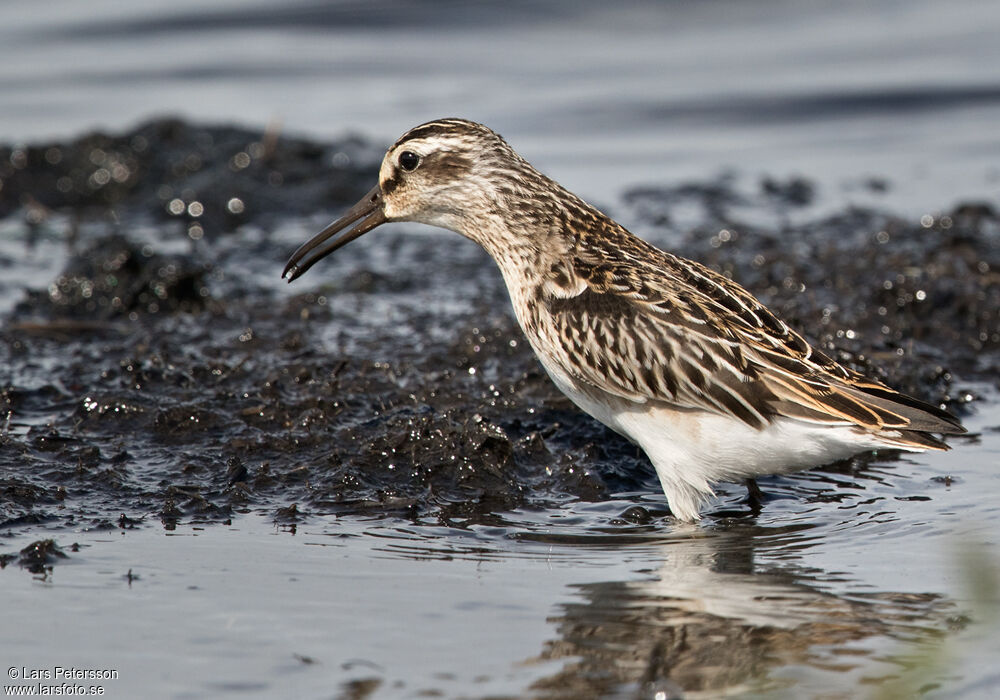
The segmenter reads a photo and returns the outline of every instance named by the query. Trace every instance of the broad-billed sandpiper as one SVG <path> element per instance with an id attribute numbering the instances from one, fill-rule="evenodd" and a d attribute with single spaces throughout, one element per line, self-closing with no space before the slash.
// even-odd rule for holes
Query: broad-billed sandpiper
<path id="1" fill-rule="evenodd" d="M 378 185 L 338 220 L 300 247 L 291 257 L 282 273 L 290 283 L 323 257 L 389 220 L 420 222 L 453 230 L 480 244 L 500 266 L 519 325 L 551 379 L 582 410 L 639 445 L 654 465 L 672 513 L 681 520 L 697 521 L 701 504 L 713 495 L 712 482 L 745 480 L 755 496 L 753 477 L 802 470 L 880 447 L 910 451 L 948 448 L 935 434 L 963 434 L 961 423 L 944 410 L 905 395 L 838 364 L 814 348 L 737 283 L 701 264 L 658 250 L 535 169 L 490 128 L 464 119 L 441 119 L 412 128 L 390 147 L 381 165 Z"/>

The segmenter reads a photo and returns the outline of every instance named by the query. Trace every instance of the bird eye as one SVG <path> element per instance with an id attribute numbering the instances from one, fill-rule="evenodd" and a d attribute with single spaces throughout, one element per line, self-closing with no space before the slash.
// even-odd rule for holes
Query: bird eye
<path id="1" fill-rule="evenodd" d="M 399 156 L 398 161 L 401 168 L 406 172 L 413 171 L 419 164 L 420 160 L 420 156 L 411 151 L 403 151 Z"/>

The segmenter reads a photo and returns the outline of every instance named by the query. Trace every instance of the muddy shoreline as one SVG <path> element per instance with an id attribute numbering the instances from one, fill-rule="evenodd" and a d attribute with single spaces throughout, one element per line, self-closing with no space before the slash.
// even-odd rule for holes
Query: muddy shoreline
<path id="1" fill-rule="evenodd" d="M 508 510 L 540 508 L 569 499 L 600 500 L 612 493 L 655 487 L 653 472 L 634 447 L 579 412 L 550 385 L 515 326 L 499 275 L 486 255 L 457 236 L 389 229 L 348 248 L 285 291 L 278 282 L 284 260 L 315 223 L 354 202 L 373 183 L 384 146 L 356 136 L 325 144 L 279 134 L 164 119 L 118 134 L 91 134 L 66 142 L 0 148 L 0 267 L 15 272 L 58 250 L 66 263 L 49 279 L 3 282 L 9 310 L 0 327 L 0 530 L 17 533 L 227 521 L 239 513 L 264 510 L 289 527 L 315 514 L 385 514 L 452 525 L 501 522 Z M 1000 352 L 1000 215 L 989 202 L 964 202 L 911 222 L 880 211 L 851 209 L 799 226 L 784 217 L 817 197 L 808 180 L 762 183 L 749 193 L 722 176 L 714 181 L 627 191 L 611 213 L 627 213 L 637 232 L 660 246 L 704 262 L 740 281 L 778 314 L 840 360 L 920 398 L 945 405 L 960 416 L 975 408 L 974 382 L 995 382 Z M 655 517 L 631 511 L 626 519 Z"/>

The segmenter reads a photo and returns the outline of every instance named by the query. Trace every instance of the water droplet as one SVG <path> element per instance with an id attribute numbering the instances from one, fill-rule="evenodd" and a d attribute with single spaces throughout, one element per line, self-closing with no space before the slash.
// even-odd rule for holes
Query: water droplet
<path id="1" fill-rule="evenodd" d="M 249 166 L 251 162 L 251 158 L 249 154 L 241 151 L 231 158 L 230 166 L 232 170 L 237 171 L 245 168 Z"/>

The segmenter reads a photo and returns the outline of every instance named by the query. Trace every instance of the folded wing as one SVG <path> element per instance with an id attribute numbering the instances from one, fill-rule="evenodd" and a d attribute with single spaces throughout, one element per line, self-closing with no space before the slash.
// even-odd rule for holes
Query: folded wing
<path id="1" fill-rule="evenodd" d="M 652 249 L 657 259 L 646 277 L 634 259 L 625 264 L 590 265 L 583 257 L 566 263 L 565 275 L 574 279 L 572 294 L 552 294 L 544 298 L 554 329 L 567 354 L 579 362 L 563 368 L 573 376 L 606 392 L 640 403 L 652 400 L 732 416 L 760 430 L 781 416 L 822 424 L 858 426 L 909 446 L 942 448 L 945 444 L 929 433 L 964 433 L 959 421 L 941 409 L 895 391 L 842 366 L 809 345 L 742 288 L 706 267 Z"/>

